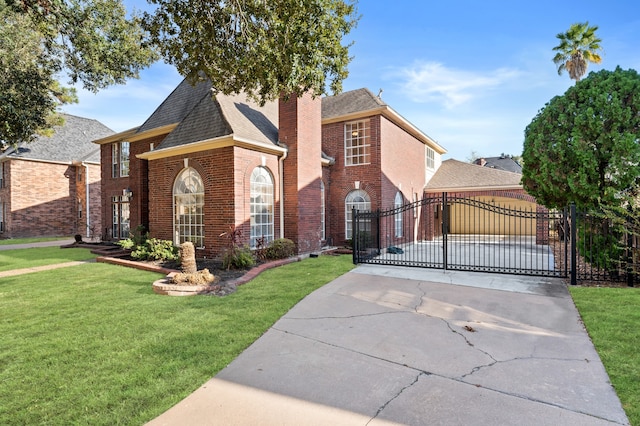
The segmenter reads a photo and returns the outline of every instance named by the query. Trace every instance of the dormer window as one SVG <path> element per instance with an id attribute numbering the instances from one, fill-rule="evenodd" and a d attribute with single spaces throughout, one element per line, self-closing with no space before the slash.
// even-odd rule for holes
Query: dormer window
<path id="1" fill-rule="evenodd" d="M 370 163 L 370 131 L 369 120 L 352 122 L 345 124 L 345 165 L 348 166 L 368 164 Z"/>

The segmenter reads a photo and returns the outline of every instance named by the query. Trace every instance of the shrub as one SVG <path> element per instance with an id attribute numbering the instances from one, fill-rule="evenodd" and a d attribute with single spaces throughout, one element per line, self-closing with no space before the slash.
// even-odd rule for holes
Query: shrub
<path id="1" fill-rule="evenodd" d="M 133 258 L 141 260 L 179 260 L 179 251 L 178 247 L 174 246 L 172 241 L 152 238 L 146 240 L 144 244 L 135 246 L 131 254 Z"/>
<path id="2" fill-rule="evenodd" d="M 282 239 L 277 239 L 271 242 L 265 250 L 265 258 L 273 260 L 278 259 L 282 259 L 290 257 L 295 255 L 295 244 L 292 240 L 284 238 L 280 238 Z"/>
<path id="3" fill-rule="evenodd" d="M 243 269 L 251 267 L 255 264 L 255 261 L 251 251 L 248 245 L 241 246 L 234 246 L 229 248 L 224 251 L 223 256 L 223 267 L 228 270 L 231 269 Z"/>

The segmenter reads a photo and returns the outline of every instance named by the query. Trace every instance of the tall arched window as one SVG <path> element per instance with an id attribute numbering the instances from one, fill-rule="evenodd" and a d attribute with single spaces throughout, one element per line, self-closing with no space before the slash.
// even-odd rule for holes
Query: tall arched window
<path id="1" fill-rule="evenodd" d="M 266 168 L 262 167 L 256 167 L 251 174 L 250 187 L 250 243 L 251 247 L 255 248 L 257 238 L 265 238 L 265 244 L 273 240 L 274 232 L 274 227 L 273 223 L 274 215 L 274 185 L 272 176 Z"/>
<path id="2" fill-rule="evenodd" d="M 351 239 L 353 231 L 352 214 L 352 209 L 363 211 L 370 211 L 371 207 L 370 198 L 366 191 L 358 189 L 350 192 L 345 199 L 345 231 L 346 239 Z M 370 232 L 370 222 L 365 222 L 363 230 Z"/>
<path id="3" fill-rule="evenodd" d="M 394 216 L 395 237 L 403 237 L 403 212 L 397 211 Z M 403 197 L 401 192 L 397 192 L 395 197 L 394 204 L 394 209 L 400 209 L 403 204 Z"/>
<path id="4" fill-rule="evenodd" d="M 202 179 L 195 169 L 189 167 L 181 171 L 174 183 L 173 193 L 174 205 L 174 242 L 177 246 L 186 241 L 191 241 L 195 247 L 204 247 L 204 187 Z"/>

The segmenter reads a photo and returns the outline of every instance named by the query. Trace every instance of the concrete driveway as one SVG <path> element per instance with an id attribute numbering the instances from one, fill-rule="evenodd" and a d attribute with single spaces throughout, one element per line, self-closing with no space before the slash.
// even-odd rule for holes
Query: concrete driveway
<path id="1" fill-rule="evenodd" d="M 365 265 L 357 268 L 306 297 L 219 374 L 174 407 L 150 423 L 154 425 L 516 425 L 597 425 L 628 424 L 627 418 L 563 283 L 556 279 Z"/>

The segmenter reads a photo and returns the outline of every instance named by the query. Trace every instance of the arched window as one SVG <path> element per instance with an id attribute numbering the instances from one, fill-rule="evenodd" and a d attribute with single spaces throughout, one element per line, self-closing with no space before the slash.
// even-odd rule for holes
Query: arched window
<path id="1" fill-rule="evenodd" d="M 204 187 L 202 179 L 195 169 L 188 167 L 181 171 L 174 183 L 173 193 L 174 205 L 174 242 L 177 246 L 186 241 L 191 241 L 195 247 L 204 247 Z"/>
<path id="2" fill-rule="evenodd" d="M 403 237 L 403 213 L 398 210 L 394 216 L 395 237 Z M 403 197 L 401 192 L 397 192 L 395 197 L 394 204 L 394 209 L 400 209 L 403 204 Z"/>
<path id="3" fill-rule="evenodd" d="M 272 176 L 266 168 L 262 167 L 256 167 L 251 174 L 250 187 L 250 244 L 252 248 L 256 248 L 256 240 L 259 238 L 264 238 L 264 243 L 268 243 L 273 240 L 274 232 L 274 227 L 273 223 L 274 217 L 274 185 Z"/>
<path id="4" fill-rule="evenodd" d="M 370 198 L 366 191 L 358 189 L 350 192 L 345 199 L 345 231 L 346 239 L 351 239 L 353 230 L 352 215 L 352 210 L 354 209 L 361 211 L 370 211 L 371 207 L 371 203 Z M 363 230 L 370 232 L 370 222 L 367 222 L 362 224 L 364 225 Z"/>

